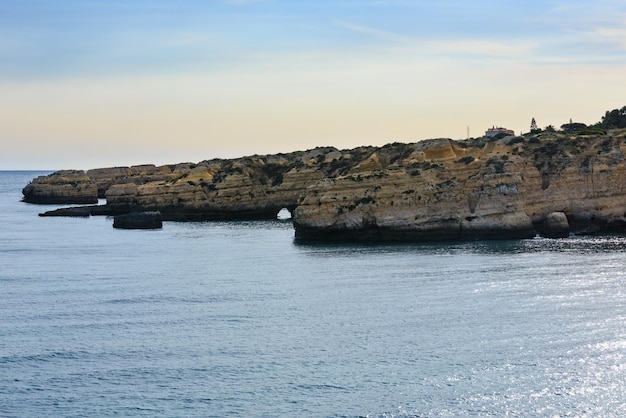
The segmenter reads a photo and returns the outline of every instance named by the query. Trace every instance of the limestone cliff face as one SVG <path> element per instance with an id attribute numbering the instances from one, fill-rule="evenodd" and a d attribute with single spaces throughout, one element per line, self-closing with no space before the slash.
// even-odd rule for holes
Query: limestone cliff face
<path id="1" fill-rule="evenodd" d="M 189 163 L 163 167 L 143 166 L 123 168 L 91 170 L 86 173 L 98 184 L 98 190 L 103 191 L 109 207 L 113 213 L 136 211 L 159 210 L 165 220 L 197 220 L 273 218 L 283 208 L 294 209 L 300 196 L 308 186 L 323 178 L 343 174 L 362 161 L 365 155 L 370 155 L 372 148 L 361 148 L 344 152 L 331 148 L 317 148 L 309 151 L 275 155 L 253 156 L 230 160 L 211 160 L 193 164 Z"/>
<path id="2" fill-rule="evenodd" d="M 226 160 L 219 159 L 157 167 L 152 165 L 60 172 L 36 179 L 24 189 L 24 200 L 37 203 L 92 202 L 99 196 L 106 196 L 107 205 L 97 213 L 119 214 L 135 211 L 160 211 L 164 220 L 196 220 L 274 218 L 283 206 L 293 211 L 296 236 L 305 239 L 370 240 L 427 240 L 532 237 L 538 232 L 547 236 L 566 236 L 569 232 L 626 231 L 626 161 L 626 129 L 605 135 L 581 136 L 564 133 L 543 133 L 525 137 L 485 138 L 463 141 L 436 139 L 410 144 L 395 143 L 380 147 L 362 147 L 350 150 L 339 150 L 330 147 L 286 154 L 255 156 Z"/>
<path id="3" fill-rule="evenodd" d="M 22 190 L 24 202 L 43 204 L 90 204 L 98 202 L 97 187 L 94 181 L 82 171 L 76 170 L 62 170 L 47 176 L 39 176 L 26 186 Z"/>
<path id="4" fill-rule="evenodd" d="M 524 212 L 520 191 L 525 186 L 519 173 L 496 170 L 478 158 L 483 151 L 479 148 L 467 149 L 452 141 L 446 139 L 428 141 L 404 146 L 401 153 L 396 153 L 396 160 L 376 170 L 353 170 L 345 176 L 324 180 L 311 187 L 299 203 L 294 215 L 297 236 L 303 238 L 375 240 L 446 240 L 464 238 L 491 238 L 505 234 L 510 237 L 529 237 L 535 234 L 530 217 Z M 368 160 L 381 160 L 382 149 L 374 153 Z"/>
<path id="5" fill-rule="evenodd" d="M 294 214 L 296 237 L 311 239 L 348 240 L 401 240 L 420 241 L 485 238 L 512 238 L 531 237 L 549 227 L 546 219 L 554 212 L 564 214 L 571 232 L 580 233 L 623 230 L 626 225 L 626 167 L 624 156 L 626 137 L 622 131 L 601 137 L 569 137 L 561 135 L 547 135 L 529 138 L 510 137 L 490 142 L 484 139 L 473 141 L 432 140 L 404 146 L 404 150 L 395 161 L 358 172 L 358 166 L 346 175 L 320 181 L 308 189 L 299 202 Z M 370 163 L 381 159 L 379 154 L 385 151 L 384 147 L 367 158 Z"/>

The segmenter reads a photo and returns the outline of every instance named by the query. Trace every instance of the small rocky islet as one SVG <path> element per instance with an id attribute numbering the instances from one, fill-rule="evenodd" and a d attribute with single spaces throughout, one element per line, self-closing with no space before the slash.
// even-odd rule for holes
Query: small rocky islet
<path id="1" fill-rule="evenodd" d="M 137 212 L 158 212 L 164 221 L 184 221 L 274 219 L 283 207 L 292 212 L 296 238 L 310 240 L 381 242 L 528 238 L 536 236 L 563 237 L 568 235 L 626 231 L 626 128 L 610 129 L 583 129 L 576 131 L 537 130 L 519 137 L 506 133 L 467 140 L 435 139 L 411 143 L 393 143 L 380 147 L 365 146 L 347 150 L 325 147 L 283 154 L 261 155 L 162 166 L 148 165 L 92 169 L 87 171 L 65 170 L 35 178 L 23 190 L 23 201 L 31 203 L 84 205 L 47 212 L 42 216 L 63 216 L 120 215 Z M 106 205 L 96 205 L 99 198 L 106 198 Z"/>

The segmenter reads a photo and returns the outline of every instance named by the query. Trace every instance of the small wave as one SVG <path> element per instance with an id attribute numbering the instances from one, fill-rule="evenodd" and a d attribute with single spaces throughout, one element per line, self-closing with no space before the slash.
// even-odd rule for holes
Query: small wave
<path id="1" fill-rule="evenodd" d="M 396 411 L 390 412 L 385 412 L 373 414 L 368 414 L 358 418 L 414 418 L 430 416 L 416 411 L 411 411 L 401 406 L 399 406 Z"/>
<path id="2" fill-rule="evenodd" d="M 317 391 L 337 391 L 350 392 L 350 389 L 345 387 L 335 385 L 323 384 L 302 384 L 297 386 L 298 390 L 299 389 L 310 391 L 310 390 Z"/>
<path id="3" fill-rule="evenodd" d="M 40 363 L 46 363 L 61 360 L 71 360 L 83 358 L 90 353 L 83 351 L 55 351 L 48 353 L 42 353 L 26 355 L 21 355 L 17 354 L 0 357 L 0 364 Z"/>
<path id="4" fill-rule="evenodd" d="M 241 299 L 225 295 L 223 296 L 203 297 L 175 296 L 155 295 L 149 296 L 146 295 L 142 296 L 125 298 L 116 298 L 103 301 L 104 304 L 132 304 L 155 303 L 176 303 L 195 304 L 214 303 L 235 301 Z"/>

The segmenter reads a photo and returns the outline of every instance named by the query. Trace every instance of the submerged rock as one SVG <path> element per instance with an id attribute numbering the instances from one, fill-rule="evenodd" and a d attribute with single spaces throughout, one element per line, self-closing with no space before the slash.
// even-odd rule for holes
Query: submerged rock
<path id="1" fill-rule="evenodd" d="M 44 217 L 90 217 L 91 213 L 91 207 L 87 206 L 77 207 L 61 208 L 54 210 L 45 212 L 38 215 Z"/>
<path id="2" fill-rule="evenodd" d="M 112 216 L 118 214 L 128 213 L 128 211 L 116 211 L 108 205 L 89 205 L 85 206 L 76 206 L 57 209 L 40 213 L 39 216 L 44 217 L 78 217 L 101 216 Z"/>
<path id="3" fill-rule="evenodd" d="M 157 229 L 162 228 L 162 214 L 158 211 L 148 211 L 146 212 L 135 212 L 114 216 L 113 227 L 121 229 Z"/>

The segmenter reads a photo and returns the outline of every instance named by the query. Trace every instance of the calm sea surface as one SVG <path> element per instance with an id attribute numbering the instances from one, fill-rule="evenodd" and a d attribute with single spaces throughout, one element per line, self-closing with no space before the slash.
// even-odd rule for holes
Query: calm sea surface
<path id="1" fill-rule="evenodd" d="M 0 172 L 0 417 L 68 416 L 328 417 L 535 416 L 626 416 L 626 238 L 614 236 L 422 245 L 306 245 L 295 243 L 290 222 L 165 223 L 161 231 L 114 230 L 110 218 L 40 218 L 37 213 L 53 208 L 20 203 L 21 189 L 38 172 Z"/>

